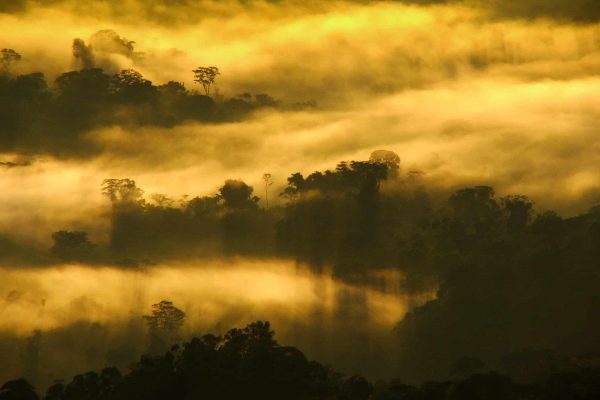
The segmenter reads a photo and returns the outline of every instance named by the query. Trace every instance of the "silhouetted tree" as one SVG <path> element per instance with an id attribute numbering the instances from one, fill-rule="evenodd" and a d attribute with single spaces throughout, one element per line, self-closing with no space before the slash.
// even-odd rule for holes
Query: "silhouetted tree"
<path id="1" fill-rule="evenodd" d="M 110 92 L 111 78 L 100 69 L 96 68 L 84 69 L 80 71 L 72 71 L 61 74 L 55 81 L 55 85 L 59 91 L 59 95 L 69 99 L 74 103 L 77 101 L 88 102 L 95 101 L 106 98 Z"/>
<path id="2" fill-rule="evenodd" d="M 108 400 L 137 399 L 160 400 L 167 399 L 215 398 L 230 400 L 243 398 L 273 400 L 286 399 L 295 400 L 336 398 L 340 393 L 341 374 L 314 361 L 308 361 L 302 352 L 294 347 L 281 346 L 274 338 L 269 322 L 257 321 L 241 329 L 231 329 L 223 336 L 205 335 L 156 356 L 142 356 L 127 375 L 121 375 L 116 368 L 106 368 L 99 374 L 93 372 L 77 375 L 68 384 L 58 383 L 48 388 L 46 400 Z M 350 394 L 361 393 L 363 378 L 353 377 L 348 385 Z"/>
<path id="3" fill-rule="evenodd" d="M 205 92 L 206 96 L 210 96 L 210 91 L 211 85 L 213 85 L 215 81 L 216 76 L 220 74 L 219 69 L 213 65 L 208 67 L 199 67 L 193 70 L 194 76 L 194 81 L 202 85 Z"/>
<path id="4" fill-rule="evenodd" d="M 52 238 L 54 242 L 51 251 L 54 255 L 64 261 L 88 261 L 92 253 L 94 246 L 89 240 L 86 232 L 76 231 L 57 231 L 52 234 Z"/>
<path id="5" fill-rule="evenodd" d="M 342 399 L 347 400 L 368 400 L 373 392 L 373 388 L 371 384 L 363 377 L 358 375 L 354 375 L 347 379 L 344 383 L 342 387 Z"/>
<path id="6" fill-rule="evenodd" d="M 488 186 L 477 186 L 470 188 L 460 189 L 449 198 L 448 202 L 451 206 L 456 220 L 462 223 L 466 224 L 467 229 L 472 229 L 478 232 L 482 232 L 489 224 L 494 222 L 499 216 L 499 207 L 494 198 L 494 189 Z"/>
<path id="7" fill-rule="evenodd" d="M 48 91 L 48 86 L 44 77 L 44 74 L 40 73 L 29 73 L 31 74 L 19 75 L 12 82 L 12 87 L 14 99 L 25 103 L 36 104 L 43 104 L 50 98 L 50 94 Z"/>
<path id="8" fill-rule="evenodd" d="M 168 346 L 175 343 L 180 340 L 180 330 L 185 321 L 185 313 L 181 310 L 174 306 L 172 302 L 164 300 L 160 302 L 152 305 L 152 315 L 143 316 L 145 323 L 149 330 L 150 342 L 150 349 L 153 354 L 164 350 Z"/>
<path id="9" fill-rule="evenodd" d="M 160 93 L 171 96 L 178 96 L 186 94 L 186 90 L 184 84 L 180 82 L 174 81 L 170 81 L 165 84 L 161 85 L 157 87 Z"/>
<path id="10" fill-rule="evenodd" d="M 600 394 L 600 369 L 585 368 L 556 374 L 549 378 L 546 384 L 542 390 L 541 398 L 549 400 L 593 400 L 599 398 Z"/>
<path id="11" fill-rule="evenodd" d="M 125 103 L 141 103 L 153 101 L 157 93 L 156 87 L 152 85 L 152 82 L 144 78 L 139 72 L 132 69 L 126 69 L 114 75 L 111 79 L 111 88 L 117 99 Z"/>
<path id="12" fill-rule="evenodd" d="M 182 83 L 173 81 L 157 86 L 133 69 L 125 69 L 111 76 L 96 66 L 106 64 L 112 74 L 111 63 L 101 58 L 104 53 L 116 53 L 133 59 L 138 56 L 133 50 L 133 42 L 123 39 L 113 31 L 99 31 L 91 37 L 89 46 L 80 38 L 73 41 L 73 55 L 81 70 L 65 72 L 58 77 L 50 91 L 42 73 L 36 73 L 13 76 L 9 72 L 9 67 L 21 57 L 13 49 L 4 49 L 0 55 L 0 140 L 0 151 L 23 151 L 33 154 L 52 154 L 60 157 L 89 156 L 104 151 L 103 145 L 83 138 L 86 132 L 97 127 L 121 125 L 135 126 L 154 125 L 171 127 L 188 121 L 223 122 L 243 119 L 249 112 L 264 107 L 278 107 L 280 102 L 265 94 L 248 95 L 248 99 L 238 97 L 217 103 L 208 95 L 219 72 L 217 67 L 201 67 L 196 70 L 196 81 L 203 85 L 206 95 L 187 91 Z"/>
<path id="13" fill-rule="evenodd" d="M 485 365 L 480 359 L 473 357 L 461 357 L 456 361 L 452 367 L 452 375 L 461 378 L 465 378 L 470 376 L 480 371 Z"/>
<path id="14" fill-rule="evenodd" d="M 62 381 L 58 381 L 49 386 L 44 397 L 44 400 L 60 400 L 64 398 L 65 386 L 65 385 Z"/>
<path id="15" fill-rule="evenodd" d="M 531 217 L 531 212 L 534 204 L 530 199 L 525 196 L 508 196 L 501 199 L 501 202 L 504 208 L 508 212 L 507 227 L 508 231 L 512 233 L 522 232 L 530 221 Z"/>
<path id="16" fill-rule="evenodd" d="M 17 380 L 9 381 L 3 384 L 0 388 L 0 400 L 38 400 L 39 398 L 34 389 L 33 386 L 23 379 L 19 379 Z"/>
<path id="17" fill-rule="evenodd" d="M 389 175 L 395 177 L 398 175 L 398 171 L 400 167 L 400 158 L 397 154 L 392 151 L 386 150 L 376 150 L 371 153 L 369 160 L 371 162 L 380 163 L 386 165 L 388 169 Z"/>
<path id="18" fill-rule="evenodd" d="M 493 373 L 486 374 L 476 374 L 465 380 L 456 383 L 448 390 L 447 399 L 452 400 L 506 400 L 515 399 L 517 394 L 514 386 L 509 378 Z"/>
<path id="19" fill-rule="evenodd" d="M 3 48 L 5 49 L 0 50 L 0 73 L 7 73 L 10 69 L 13 64 L 21 60 L 22 56 L 13 49 Z"/>
<path id="20" fill-rule="evenodd" d="M 102 186 L 102 193 L 108 197 L 113 205 L 139 205 L 143 204 L 143 190 L 137 187 L 135 181 L 130 179 L 104 179 Z"/>
<path id="21" fill-rule="evenodd" d="M 219 189 L 219 193 L 224 202 L 224 206 L 234 209 L 241 210 L 239 209 L 255 208 L 258 200 L 256 196 L 252 197 L 253 188 L 242 181 L 238 180 L 227 180 L 223 186 Z"/>

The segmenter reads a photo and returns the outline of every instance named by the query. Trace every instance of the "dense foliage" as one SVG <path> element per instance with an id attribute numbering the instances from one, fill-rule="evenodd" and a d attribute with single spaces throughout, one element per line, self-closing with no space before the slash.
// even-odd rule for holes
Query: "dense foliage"
<path id="1" fill-rule="evenodd" d="M 373 272 L 392 269 L 403 274 L 402 290 L 409 293 L 437 291 L 436 298 L 414 309 L 397 325 L 399 369 L 410 381 L 445 376 L 461 357 L 470 357 L 513 374 L 518 374 L 507 360 L 529 349 L 567 354 L 581 354 L 600 351 L 600 323 L 597 317 L 600 306 L 600 278 L 597 261 L 600 254 L 600 210 L 593 208 L 587 213 L 566 219 L 550 211 L 536 211 L 533 202 L 525 196 L 515 195 L 496 199 L 492 187 L 480 186 L 458 190 L 443 201 L 435 200 L 414 177 L 401 176 L 395 163 L 353 161 L 339 164 L 334 171 L 316 172 L 305 177 L 298 173 L 291 175 L 282 194 L 286 199 L 284 205 L 266 209 L 260 207 L 251 187 L 240 181 L 227 180 L 215 196 L 197 197 L 177 204 L 163 195 L 147 201 L 133 180 L 106 180 L 103 190 L 112 203 L 110 244 L 107 249 L 81 242 L 85 236 L 57 231 L 52 253 L 62 261 L 117 262 L 127 267 L 163 260 L 236 255 L 259 257 L 285 257 L 301 261 L 316 271 L 330 266 L 337 278 L 376 288 L 382 283 Z M 532 366 L 528 375 L 534 376 L 539 372 Z"/>
<path id="2" fill-rule="evenodd" d="M 228 99 L 217 99 L 186 88 L 182 83 L 173 81 L 160 85 L 155 85 L 132 68 L 110 75 L 100 68 L 88 68 L 63 73 L 52 83 L 48 83 L 43 74 L 38 72 L 15 76 L 0 70 L 0 151 L 18 152 L 28 154 L 51 154 L 62 157 L 84 156 L 101 152 L 103 147 L 86 138 L 85 134 L 91 130 L 109 126 L 123 126 L 128 127 L 151 126 L 170 127 L 187 122 L 215 123 L 239 120 L 255 110 L 266 107 L 277 107 L 280 103 L 266 94 L 254 95 L 247 93 Z"/>
<path id="3" fill-rule="evenodd" d="M 223 336 L 205 335 L 173 348 L 162 355 L 144 356 L 125 374 L 113 367 L 104 368 L 100 373 L 91 371 L 76 376 L 68 383 L 58 382 L 49 387 L 43 397 L 38 396 L 32 386 L 23 379 L 6 382 L 0 389 L 0 400 L 115 400 L 122 399 L 171 400 L 205 398 L 234 399 L 274 399 L 403 400 L 542 400 L 591 400 L 600 397 L 600 370 L 581 368 L 553 375 L 542 384 L 515 384 L 510 378 L 493 373 L 475 374 L 467 378 L 441 382 L 428 382 L 419 387 L 403 384 L 398 381 L 373 385 L 359 375 L 347 377 L 315 361 L 309 361 L 299 349 L 278 344 L 268 322 L 257 321 L 242 329 L 232 329 Z"/>

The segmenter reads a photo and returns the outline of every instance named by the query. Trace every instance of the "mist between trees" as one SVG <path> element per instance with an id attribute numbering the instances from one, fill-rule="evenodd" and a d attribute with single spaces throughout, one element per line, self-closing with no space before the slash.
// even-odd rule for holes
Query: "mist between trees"
<path id="1" fill-rule="evenodd" d="M 23 57 L 13 49 L 2 49 L 0 62 L 0 151 L 27 154 L 49 154 L 60 157 L 88 157 L 102 152 L 102 145 L 86 139 L 85 134 L 93 129 L 110 126 L 138 127 L 143 126 L 171 127 L 193 121 L 208 123 L 221 123 L 242 120 L 258 109 L 273 108 L 296 110 L 315 106 L 312 102 L 285 105 L 267 94 L 244 93 L 231 98 L 225 98 L 217 92 L 209 95 L 219 71 L 215 66 L 190 68 L 190 73 L 202 88 L 202 92 L 186 89 L 183 83 L 172 81 L 159 85 L 155 85 L 134 69 L 125 69 L 115 73 L 108 73 L 96 65 L 105 65 L 95 60 L 93 50 L 78 38 L 73 41 L 73 59 L 84 68 L 80 70 L 63 73 L 50 85 L 41 71 L 17 76 L 10 72 Z M 134 53 L 132 45 L 111 31 L 100 31 L 96 35 L 114 47 L 117 42 L 132 57 Z M 106 68 L 115 69 L 111 63 Z"/>
<path id="2" fill-rule="evenodd" d="M 594 363 L 600 348 L 600 323 L 598 319 L 600 278 L 597 269 L 600 247 L 600 212 L 597 207 L 575 217 L 564 218 L 551 211 L 537 210 L 534 201 L 521 194 L 496 198 L 491 186 L 464 187 L 444 199 L 421 182 L 418 171 L 402 171 L 397 154 L 387 151 L 374 152 L 369 161 L 340 162 L 335 169 L 308 174 L 292 173 L 282 193 L 271 193 L 268 179 L 263 187 L 256 189 L 239 180 L 227 180 L 214 195 L 176 201 L 163 194 L 147 197 L 132 179 L 106 179 L 99 190 L 105 194 L 111 222 L 108 244 L 96 244 L 82 231 L 57 230 L 53 235 L 53 246 L 44 253 L 23 249 L 7 235 L 3 241 L 4 259 L 23 264 L 51 265 L 68 262 L 96 265 L 116 264 L 125 269 L 151 269 L 156 262 L 239 257 L 295 259 L 317 274 L 330 270 L 335 279 L 372 290 L 385 290 L 386 281 L 378 278 L 377 271 L 396 270 L 403 279 L 396 283 L 398 290 L 410 294 L 436 292 L 435 299 L 414 306 L 385 336 L 385 354 L 393 354 L 394 361 L 384 366 L 391 374 L 409 382 L 452 376 L 453 371 L 472 372 L 501 369 L 522 382 L 548 377 L 549 371 L 562 371 L 579 362 Z M 346 326 L 348 336 L 357 340 L 347 352 L 369 353 L 359 345 L 362 329 Z M 285 198 L 281 204 L 261 207 L 256 192 Z M 369 312 L 356 297 L 350 298 L 353 312 Z M 357 365 L 355 358 L 345 365 Z"/>
<path id="3" fill-rule="evenodd" d="M 460 376 L 482 366 L 479 360 L 466 358 L 458 361 L 454 379 L 441 381 L 429 381 L 420 386 L 412 386 L 396 380 L 372 383 L 360 375 L 344 375 L 329 366 L 308 359 L 298 348 L 279 344 L 275 339 L 269 322 L 257 321 L 241 329 L 235 328 L 222 335 L 208 334 L 194 338 L 181 346 L 177 345 L 160 355 L 145 354 L 138 362 L 131 364 L 130 371 L 124 374 L 116 367 L 103 368 L 99 373 L 92 371 L 77 375 L 69 382 L 58 381 L 47 388 L 43 397 L 38 396 L 33 386 L 25 379 L 8 381 L 0 389 L 0 400 L 70 399 L 125 399 L 132 398 L 157 399 L 186 399 L 206 396 L 227 399 L 251 398 L 278 399 L 336 399 L 340 400 L 397 399 L 449 400 L 528 399 L 571 399 L 594 400 L 598 392 L 599 370 L 579 366 L 552 373 L 541 382 L 516 383 L 510 377 L 491 372 L 473 374 L 467 378 Z M 183 313 L 165 301 L 155 305 L 154 319 L 166 306 Z M 587 361 L 580 357 L 579 362 Z M 170 319 L 162 314 L 165 320 Z"/>
<path id="4" fill-rule="evenodd" d="M 35 209 L 51 207 L 35 199 L 26 203 L 7 186 L 3 214 L 10 221 L 0 233 L 0 383 L 0 399 L 182 399 L 201 398 L 449 400 L 500 399 L 600 399 L 600 205 L 568 217 L 540 207 L 526 193 L 496 194 L 486 178 L 500 190 L 525 180 L 572 203 L 577 192 L 589 206 L 597 195 L 597 79 L 600 2 L 592 0 L 502 1 L 408 0 L 396 8 L 394 2 L 198 1 L 153 2 L 121 1 L 19 0 L 0 2 L 8 47 L 0 50 L 0 154 L 0 166 L 11 182 L 44 172 L 34 161 L 37 157 L 76 163 L 103 158 L 132 173 L 97 179 L 104 200 L 102 216 L 56 224 L 45 248 L 27 241 L 27 234 L 47 231 Z M 234 175 L 246 167 L 245 182 L 232 176 L 209 195 L 180 197 L 147 193 L 142 171 L 159 164 L 161 169 L 188 167 L 207 154 L 216 161 L 210 188 L 221 165 Z M 64 41 L 38 33 L 74 22 L 80 13 L 94 18 L 79 26 L 77 36 L 106 23 L 146 41 L 146 54 L 112 30 L 98 31 L 85 40 L 73 39 L 70 57 L 53 46 Z M 368 160 L 343 161 L 326 171 L 323 164 L 381 147 L 402 148 L 409 163 L 435 168 L 452 157 L 464 162 L 444 168 L 430 181 L 401 164 L 398 155 L 381 149 Z M 466 180 L 480 183 L 447 192 L 431 181 L 480 167 L 488 172 Z M 324 117 L 312 100 L 287 105 L 278 98 L 300 101 L 312 95 L 331 112 L 357 106 L 344 115 Z M 291 156 L 298 158 L 283 189 L 272 183 Z M 150 39 L 149 25 L 172 26 L 160 47 Z M 83 198 L 68 215 L 91 215 L 96 203 Z M 189 129 L 194 139 L 182 164 L 174 162 L 190 141 L 180 132 Z M 242 94 L 226 97 L 219 92 L 219 82 L 228 79 L 224 90 Z M 287 110 L 317 114 L 305 121 Z M 415 154 L 431 153 L 431 162 L 419 162 Z M 293 173 L 309 164 L 322 171 Z M 283 156 L 260 148 L 281 146 Z M 168 149 L 160 154 L 144 154 L 161 145 Z M 261 111 L 281 121 L 263 121 Z M 224 140 L 224 130 L 242 131 Z M 249 165 L 257 179 L 248 185 Z M 275 156 L 284 160 L 261 166 Z M 451 156 L 438 159 L 437 149 Z M 10 218 L 17 212 L 32 218 Z M 281 134 L 282 140 L 261 141 Z M 414 144 L 426 136 L 428 145 Z M 192 23 L 196 30 L 178 29 Z"/>

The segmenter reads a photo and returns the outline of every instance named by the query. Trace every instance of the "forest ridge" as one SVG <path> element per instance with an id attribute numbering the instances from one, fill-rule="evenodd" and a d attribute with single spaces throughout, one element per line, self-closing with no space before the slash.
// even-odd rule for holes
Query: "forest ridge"
<path id="1" fill-rule="evenodd" d="M 0 0 L 0 303 L 0 400 L 250 399 L 349 400 L 600 400 L 600 45 L 600 0 L 176 0 Z"/>

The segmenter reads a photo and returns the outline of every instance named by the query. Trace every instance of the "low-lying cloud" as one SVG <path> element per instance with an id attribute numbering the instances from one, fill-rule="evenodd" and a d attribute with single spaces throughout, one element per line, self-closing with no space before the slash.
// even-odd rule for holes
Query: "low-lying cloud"
<path id="1" fill-rule="evenodd" d="M 341 160 L 366 159 L 372 150 L 390 148 L 401 156 L 403 171 L 422 170 L 428 182 L 449 188 L 469 184 L 491 184 L 501 193 L 527 194 L 541 206 L 577 214 L 599 202 L 597 121 L 599 116 L 600 35 L 596 25 L 546 19 L 497 20 L 481 9 L 453 3 L 417 5 L 400 2 L 336 2 L 326 3 L 264 2 L 252 3 L 183 2 L 157 9 L 174 17 L 184 8 L 192 16 L 199 9 L 207 10 L 197 24 L 172 26 L 139 19 L 134 22 L 124 17 L 141 2 L 123 2 L 118 19 L 111 3 L 75 7 L 74 2 L 30 3 L 19 12 L 0 15 L 0 23 L 5 27 L 2 46 L 16 48 L 24 57 L 14 68 L 15 74 L 43 70 L 49 81 L 88 57 L 91 64 L 112 70 L 133 67 L 157 84 L 176 79 L 195 89 L 191 70 L 198 65 L 217 65 L 221 71 L 216 83 L 216 100 L 246 92 L 267 93 L 283 101 L 283 109 L 262 110 L 240 120 L 223 123 L 183 122 L 171 129 L 152 126 L 98 126 L 83 135 L 98 151 L 80 161 L 56 160 L 46 155 L 30 166 L 2 169 L 2 183 L 14 190 L 2 193 L 4 229 L 19 225 L 47 245 L 50 230 L 82 228 L 80 220 L 94 221 L 93 226 L 107 226 L 101 211 L 107 206 L 98 189 L 103 179 L 111 177 L 134 178 L 147 193 L 164 193 L 173 197 L 214 193 L 226 178 L 243 179 L 258 188 L 263 172 L 273 173 L 278 191 L 291 173 L 331 168 Z M 292 103 L 314 100 L 317 107 L 293 112 Z M 73 39 L 81 39 L 78 60 L 73 57 Z M 102 241 L 102 229 L 89 229 L 93 239 Z M 552 2 L 558 7 L 569 7 L 566 2 Z M 596 5 L 587 7 L 592 16 Z"/>
<path id="2" fill-rule="evenodd" d="M 177 199 L 184 195 L 196 196 L 215 193 L 226 179 L 242 179 L 260 189 L 264 172 L 273 173 L 276 192 L 282 189 L 288 176 L 295 172 L 307 173 L 333 167 L 341 160 L 366 160 L 373 149 L 386 148 L 400 154 L 403 173 L 413 170 L 424 171 L 423 179 L 433 186 L 450 189 L 465 185 L 486 184 L 494 186 L 500 194 L 525 194 L 535 200 L 540 208 L 554 208 L 568 214 L 585 211 L 600 201 L 597 121 L 600 116 L 599 78 L 577 80 L 532 82 L 471 80 L 424 90 L 415 90 L 376 99 L 367 105 L 343 111 L 262 112 L 247 121 L 224 124 L 186 124 L 171 129 L 151 127 L 131 129 L 103 128 L 89 133 L 86 139 L 103 147 L 104 154 L 89 161 L 60 161 L 49 158 L 39 160 L 27 167 L 4 169 L 1 179 L 4 187 L 14 188 L 1 194 L 4 206 L 2 219 L 5 229 L 15 226 L 48 240 L 52 230 L 91 226 L 106 227 L 108 222 L 100 216 L 108 210 L 108 203 L 99 192 L 102 179 L 113 177 L 129 177 L 148 193 L 162 193 Z M 105 236 L 97 229 L 91 229 L 93 238 L 101 241 Z"/>

